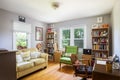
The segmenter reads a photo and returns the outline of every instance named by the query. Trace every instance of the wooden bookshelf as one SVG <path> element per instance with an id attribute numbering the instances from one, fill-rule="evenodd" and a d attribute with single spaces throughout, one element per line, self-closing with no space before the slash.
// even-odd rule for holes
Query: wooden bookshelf
<path id="1" fill-rule="evenodd" d="M 47 53 L 51 55 L 53 55 L 54 51 L 58 50 L 57 49 L 57 36 L 56 32 L 47 32 L 46 35 L 46 45 Z"/>
<path id="2" fill-rule="evenodd" d="M 107 58 L 109 56 L 109 52 L 110 44 L 109 45 L 110 41 L 109 36 L 110 36 L 109 31 L 109 26 L 107 27 L 103 28 L 105 27 L 96 28 L 93 28 L 92 31 L 92 53 L 95 58 Z"/>

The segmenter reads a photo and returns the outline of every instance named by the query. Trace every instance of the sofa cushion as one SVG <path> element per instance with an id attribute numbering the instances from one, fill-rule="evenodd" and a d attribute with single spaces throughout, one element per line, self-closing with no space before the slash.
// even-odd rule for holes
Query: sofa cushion
<path id="1" fill-rule="evenodd" d="M 21 54 L 23 58 L 24 61 L 29 61 L 30 59 L 30 51 L 25 51 L 27 52 L 21 52 Z"/>
<path id="2" fill-rule="evenodd" d="M 23 59 L 21 55 L 19 54 L 20 55 L 16 55 L 16 62 L 19 63 L 23 62 Z"/>
<path id="3" fill-rule="evenodd" d="M 24 62 L 20 63 L 17 63 L 17 71 L 21 71 L 25 70 L 34 66 L 35 65 L 31 62 Z"/>
<path id="4" fill-rule="evenodd" d="M 32 59 L 39 58 L 40 56 L 40 52 L 34 51 L 33 53 L 32 51 L 30 55 Z"/>
<path id="5" fill-rule="evenodd" d="M 38 65 L 44 63 L 45 61 L 45 59 L 43 58 L 39 58 L 35 59 L 31 59 L 30 62 L 34 62 L 34 65 Z"/>

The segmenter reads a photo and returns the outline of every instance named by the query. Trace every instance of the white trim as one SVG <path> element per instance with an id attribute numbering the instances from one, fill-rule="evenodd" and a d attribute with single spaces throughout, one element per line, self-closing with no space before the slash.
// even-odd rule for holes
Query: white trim
<path id="1" fill-rule="evenodd" d="M 87 48 L 87 29 L 85 25 L 84 28 L 84 48 Z"/>
<path id="2" fill-rule="evenodd" d="M 61 50 L 62 46 L 62 32 L 61 34 L 62 30 L 70 29 L 70 34 L 71 32 L 70 37 L 70 38 L 74 38 L 74 35 L 71 34 L 74 34 L 74 29 L 81 28 L 83 28 L 84 32 L 84 38 L 83 39 L 84 43 L 83 48 L 86 48 L 87 46 L 86 42 L 87 44 L 87 34 L 86 36 L 87 33 L 86 28 L 87 30 L 86 25 L 80 24 L 81 25 L 76 25 L 65 28 L 61 27 L 63 28 L 60 28 L 59 32 L 60 31 L 59 37 L 60 35 L 59 43 L 60 41 L 60 46 L 59 47 Z M 74 40 L 82 40 L 80 39 L 70 39 L 73 41 L 70 41 L 70 45 L 74 45 Z"/>
<path id="3" fill-rule="evenodd" d="M 29 24 L 17 21 L 14 21 L 13 24 L 13 31 L 18 32 L 24 32 L 31 33 L 31 24 Z"/>

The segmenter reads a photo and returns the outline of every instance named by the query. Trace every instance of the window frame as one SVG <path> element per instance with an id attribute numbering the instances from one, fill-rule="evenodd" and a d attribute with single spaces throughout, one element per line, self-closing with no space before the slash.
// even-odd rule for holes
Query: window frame
<path id="1" fill-rule="evenodd" d="M 70 29 L 70 46 L 74 46 L 74 40 L 78 40 L 74 38 L 74 29 L 77 29 L 82 28 L 84 31 L 83 46 L 84 47 L 79 49 L 87 48 L 86 47 L 87 36 L 86 33 L 87 35 L 86 30 L 86 25 L 75 25 L 75 26 L 67 28 L 62 27 L 61 29 L 60 27 L 60 32 L 59 45 L 60 43 L 59 47 L 60 49 L 64 49 L 62 45 L 62 39 L 63 41 L 62 36 L 62 30 Z M 80 39 L 79 38 L 79 40 L 80 40 Z"/>
<path id="2" fill-rule="evenodd" d="M 27 48 L 30 48 L 31 46 L 31 24 L 21 22 L 17 21 L 13 21 L 13 50 L 17 50 L 16 41 L 16 32 L 20 32 L 27 33 L 27 37 L 28 43 Z"/>

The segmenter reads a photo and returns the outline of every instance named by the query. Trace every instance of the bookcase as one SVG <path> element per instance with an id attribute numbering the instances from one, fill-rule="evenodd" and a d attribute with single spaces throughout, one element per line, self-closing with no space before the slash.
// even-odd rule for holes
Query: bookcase
<path id="1" fill-rule="evenodd" d="M 110 43 L 110 37 L 109 39 L 110 35 L 109 30 L 109 26 L 105 27 L 93 28 L 92 31 L 92 54 L 94 58 L 107 58 L 110 54 L 109 55 Z"/>
<path id="2" fill-rule="evenodd" d="M 53 55 L 54 51 L 58 50 L 57 49 L 57 36 L 56 32 L 47 32 L 46 35 L 46 45 L 47 53 L 51 55 Z"/>

